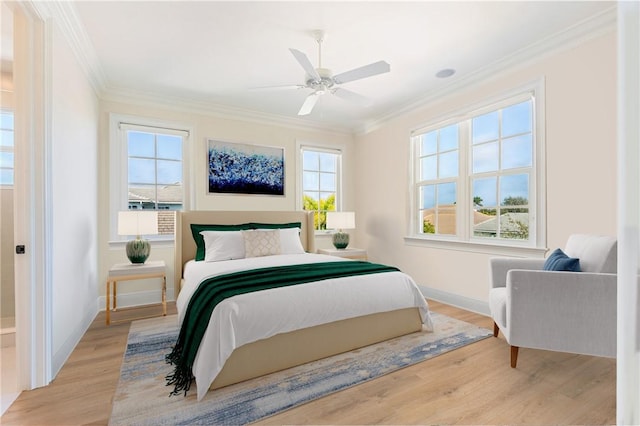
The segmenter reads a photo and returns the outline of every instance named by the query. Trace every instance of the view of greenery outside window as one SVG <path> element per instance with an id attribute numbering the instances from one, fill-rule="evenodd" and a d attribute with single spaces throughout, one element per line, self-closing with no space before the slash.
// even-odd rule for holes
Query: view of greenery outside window
<path id="1" fill-rule="evenodd" d="M 473 234 L 477 237 L 527 240 L 529 236 L 529 215 L 530 183 L 533 172 L 533 124 L 532 101 L 530 100 L 473 118 L 472 122 L 471 143 L 472 168 L 471 173 L 472 197 L 474 213 L 478 216 L 474 221 Z"/>
<path id="2" fill-rule="evenodd" d="M 525 101 L 522 96 L 510 103 L 506 102 L 502 108 L 470 114 L 463 120 L 436 125 L 423 132 L 418 132 L 411 137 L 416 155 L 415 195 L 419 225 L 418 234 L 451 236 L 464 241 L 473 239 L 533 240 L 530 210 L 534 204 L 535 192 L 532 184 L 535 180 L 534 157 L 535 148 L 533 99 L 528 95 Z"/>
<path id="3" fill-rule="evenodd" d="M 176 135 L 134 130 L 126 131 L 128 159 L 128 209 L 158 210 L 158 229 L 160 235 L 174 235 L 174 210 L 182 210 L 183 200 L 183 137 Z"/>
<path id="4" fill-rule="evenodd" d="M 301 152 L 302 158 L 302 177 L 303 197 L 302 204 L 303 210 L 311 211 L 315 212 L 314 218 L 315 230 L 326 230 L 326 211 L 337 211 L 337 201 L 339 197 L 340 165 L 341 155 L 340 151 L 303 147 Z"/>
<path id="5" fill-rule="evenodd" d="M 0 113 L 0 185 L 5 186 L 13 186 L 14 182 L 14 116 L 13 112 L 4 111 Z"/>

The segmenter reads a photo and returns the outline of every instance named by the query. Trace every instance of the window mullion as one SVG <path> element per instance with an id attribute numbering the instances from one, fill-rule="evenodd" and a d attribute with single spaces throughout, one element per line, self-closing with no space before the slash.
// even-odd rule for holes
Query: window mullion
<path id="1" fill-rule="evenodd" d="M 464 240 L 468 240 L 470 236 L 470 229 L 472 229 L 473 214 L 472 216 L 473 207 L 471 199 L 471 179 L 469 171 L 471 158 L 470 149 L 470 120 L 468 119 L 459 123 L 459 171 L 457 180 L 459 189 L 458 198 L 458 212 L 457 223 L 459 231 L 457 233 L 458 237 Z"/>

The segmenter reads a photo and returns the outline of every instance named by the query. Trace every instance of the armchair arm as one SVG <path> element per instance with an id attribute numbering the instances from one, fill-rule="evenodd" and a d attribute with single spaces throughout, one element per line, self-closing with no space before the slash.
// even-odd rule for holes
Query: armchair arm
<path id="1" fill-rule="evenodd" d="M 542 270 L 545 260 L 546 259 L 528 258 L 511 258 L 499 257 L 499 258 L 490 258 L 491 284 L 491 288 L 502 287 L 506 287 L 507 274 L 509 270 L 513 269 L 536 270 Z"/>
<path id="2" fill-rule="evenodd" d="M 507 327 L 510 335 L 506 338 L 512 345 L 526 347 L 591 355 L 616 357 L 617 274 L 512 270 L 507 273 Z"/>

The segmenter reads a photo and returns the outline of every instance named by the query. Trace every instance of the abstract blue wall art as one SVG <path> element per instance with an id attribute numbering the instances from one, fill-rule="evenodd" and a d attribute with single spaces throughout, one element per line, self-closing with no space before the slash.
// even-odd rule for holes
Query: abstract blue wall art
<path id="1" fill-rule="evenodd" d="M 209 193 L 277 195 L 284 196 L 284 148 L 268 147 L 249 144 L 225 142 L 209 139 L 208 144 L 208 183 Z"/>

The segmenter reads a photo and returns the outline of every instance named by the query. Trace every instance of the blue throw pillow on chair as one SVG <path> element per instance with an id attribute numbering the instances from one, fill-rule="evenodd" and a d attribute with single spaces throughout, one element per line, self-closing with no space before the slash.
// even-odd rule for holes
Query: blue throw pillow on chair
<path id="1" fill-rule="evenodd" d="M 552 271 L 562 271 L 581 272 L 580 264 L 578 258 L 571 258 L 564 253 L 559 247 L 547 258 L 543 266 L 543 270 Z"/>

